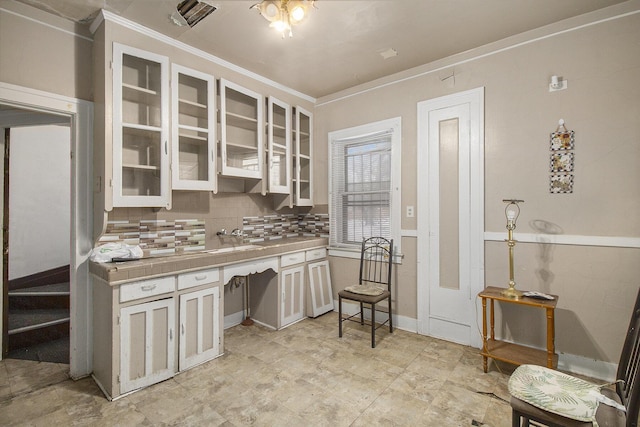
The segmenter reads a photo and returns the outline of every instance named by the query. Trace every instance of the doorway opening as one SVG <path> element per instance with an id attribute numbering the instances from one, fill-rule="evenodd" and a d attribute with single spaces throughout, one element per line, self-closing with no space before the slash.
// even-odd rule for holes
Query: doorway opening
<path id="1" fill-rule="evenodd" d="M 4 116 L 22 117 L 20 121 L 4 124 L 3 223 L 3 294 L 6 307 L 3 324 L 3 357 L 65 364 L 69 363 L 71 224 L 71 141 L 69 117 L 4 107 L 2 109 Z"/>

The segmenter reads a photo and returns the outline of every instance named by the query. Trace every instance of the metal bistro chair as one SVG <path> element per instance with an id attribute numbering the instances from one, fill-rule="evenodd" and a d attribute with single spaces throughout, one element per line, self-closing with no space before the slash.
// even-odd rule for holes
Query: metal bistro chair
<path id="1" fill-rule="evenodd" d="M 392 272 L 393 241 L 380 237 L 373 237 L 363 240 L 361 250 L 359 276 L 358 284 L 347 287 L 338 293 L 339 301 L 339 337 L 343 336 L 343 322 L 347 320 L 358 321 L 361 325 L 365 325 L 364 314 L 364 304 L 371 305 L 371 346 L 375 349 L 375 330 L 389 322 L 389 332 L 393 333 L 391 288 Z M 377 326 L 375 322 L 376 312 L 376 304 L 388 300 L 388 319 Z M 342 317 L 342 303 L 343 299 L 359 302 L 360 311 L 350 316 Z M 352 319 L 359 315 L 360 319 Z"/>
<path id="2" fill-rule="evenodd" d="M 544 367 L 529 365 L 522 365 L 515 370 L 509 381 L 509 390 L 511 394 L 512 426 L 518 427 L 531 425 L 532 420 L 536 426 L 541 424 L 552 427 L 587 427 L 596 425 L 600 427 L 621 426 L 638 426 L 640 386 L 640 292 L 639 290 L 617 369 L 615 391 Z"/>

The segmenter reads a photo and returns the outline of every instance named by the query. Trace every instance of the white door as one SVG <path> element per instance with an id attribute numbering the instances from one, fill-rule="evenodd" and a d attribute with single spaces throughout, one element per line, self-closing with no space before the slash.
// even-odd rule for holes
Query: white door
<path id="1" fill-rule="evenodd" d="M 418 164 L 423 165 L 418 172 L 418 332 L 424 334 L 464 344 L 479 347 L 481 342 L 477 327 L 476 294 L 484 288 L 483 255 L 483 232 L 484 228 L 483 203 L 483 88 L 418 103 Z"/>

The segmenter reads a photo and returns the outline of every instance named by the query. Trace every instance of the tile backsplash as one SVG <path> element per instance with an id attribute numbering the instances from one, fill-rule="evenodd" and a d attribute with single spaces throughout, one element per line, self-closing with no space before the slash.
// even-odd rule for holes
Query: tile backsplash
<path id="1" fill-rule="evenodd" d="M 187 219 L 185 220 L 147 220 L 133 221 L 129 220 L 115 221 L 108 221 L 105 233 L 100 238 L 97 244 L 103 244 L 109 242 L 121 242 L 132 245 L 138 245 L 151 255 L 164 254 L 169 254 L 182 251 L 192 251 L 205 249 L 206 234 L 204 221 L 196 219 Z"/>
<path id="2" fill-rule="evenodd" d="M 168 254 L 185 251 L 205 250 L 207 236 L 205 230 L 205 220 L 197 219 L 189 219 L 175 220 L 116 220 L 108 221 L 106 231 L 99 239 L 98 245 L 110 242 L 121 242 L 133 245 L 138 245 L 151 255 Z M 316 237 L 329 237 L 329 214 L 274 214 L 270 215 L 243 217 L 242 224 L 245 242 L 256 242 L 303 236 Z"/>
<path id="3" fill-rule="evenodd" d="M 290 237 L 308 236 L 311 237 L 329 237 L 329 218 L 328 214 L 277 214 L 253 217 L 243 217 L 243 230 L 246 242 L 256 242 L 274 240 Z"/>

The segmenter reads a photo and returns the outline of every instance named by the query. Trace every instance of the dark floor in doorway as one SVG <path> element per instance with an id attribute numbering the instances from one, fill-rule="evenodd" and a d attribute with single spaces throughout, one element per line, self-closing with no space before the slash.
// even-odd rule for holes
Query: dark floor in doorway
<path id="1" fill-rule="evenodd" d="M 16 349 L 8 353 L 7 358 L 26 360 L 30 360 L 42 362 L 60 363 L 69 364 L 69 337 L 67 336 L 56 340 L 44 343 L 38 344 L 28 347 Z"/>

